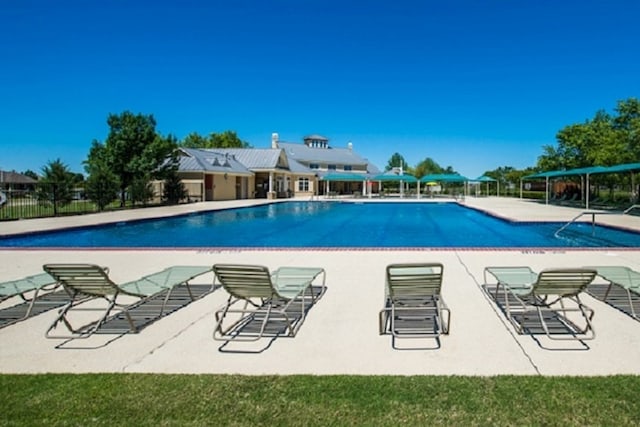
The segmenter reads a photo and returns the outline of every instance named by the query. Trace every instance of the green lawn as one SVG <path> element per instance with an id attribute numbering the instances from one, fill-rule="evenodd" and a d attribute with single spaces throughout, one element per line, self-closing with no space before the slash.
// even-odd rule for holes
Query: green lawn
<path id="1" fill-rule="evenodd" d="M 97 374 L 71 375 L 49 374 L 45 375 L 0 375 L 0 425 L 273 425 L 325 426 L 330 425 L 538 425 L 640 425 L 640 376 L 588 377 L 510 377 L 366 376 L 238 376 L 212 375 Z"/>

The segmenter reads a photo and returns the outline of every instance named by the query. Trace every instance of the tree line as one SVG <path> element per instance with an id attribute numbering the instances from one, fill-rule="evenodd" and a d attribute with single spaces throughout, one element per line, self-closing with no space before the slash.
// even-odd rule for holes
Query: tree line
<path id="1" fill-rule="evenodd" d="M 612 166 L 618 164 L 640 162 L 640 101 L 636 97 L 618 101 L 612 115 L 603 110 L 597 111 L 594 116 L 583 123 L 572 124 L 564 127 L 556 133 L 556 144 L 542 146 L 543 152 L 538 158 L 536 165 L 523 169 L 517 169 L 511 166 L 504 166 L 485 171 L 484 175 L 494 178 L 503 186 L 519 182 L 522 177 L 539 172 L 571 169 L 594 166 Z M 426 158 L 413 167 L 409 166 L 402 155 L 396 152 L 390 158 L 384 170 L 402 166 L 409 173 L 419 178 L 428 174 L 453 173 L 457 172 L 450 166 L 443 167 L 431 158 Z M 602 182 L 610 188 L 627 180 L 629 176 L 609 176 L 602 176 Z"/>
<path id="2" fill-rule="evenodd" d="M 39 185 L 37 193 L 38 200 L 53 204 L 55 215 L 58 208 L 69 204 L 73 200 L 75 189 L 82 186 L 87 197 L 101 210 L 119 198 L 121 208 L 128 202 L 146 204 L 154 195 L 151 182 L 155 180 L 164 181 L 162 201 L 167 204 L 176 204 L 187 196 L 186 191 L 178 175 L 179 159 L 178 148 L 245 148 L 251 146 L 246 142 L 241 140 L 233 130 L 203 136 L 193 131 L 180 142 L 171 134 L 165 136 L 158 133 L 153 115 L 136 114 L 126 111 L 119 114 L 109 114 L 107 121 L 109 131 L 105 142 L 93 140 L 84 166 L 87 178 L 82 174 L 73 173 L 60 159 L 48 162 L 43 168 L 41 177 L 31 171 L 26 171 L 25 175 L 35 178 L 44 185 Z"/>
<path id="3" fill-rule="evenodd" d="M 186 197 L 186 192 L 178 176 L 178 148 L 252 148 L 249 143 L 241 140 L 233 130 L 204 136 L 192 131 L 180 142 L 171 134 L 165 136 L 158 133 L 153 115 L 137 114 L 126 111 L 119 114 L 109 114 L 107 120 L 109 131 L 104 143 L 94 139 L 84 164 L 87 179 L 83 174 L 74 173 L 59 159 L 49 162 L 42 170 L 42 178 L 30 170 L 24 173 L 46 184 L 39 187 L 38 200 L 53 202 L 54 208 L 69 204 L 73 198 L 73 189 L 83 185 L 87 196 L 101 210 L 119 198 L 122 207 L 128 201 L 144 204 L 154 196 L 150 181 L 164 180 L 163 203 L 175 204 Z M 612 115 L 603 110 L 597 111 L 593 118 L 581 123 L 565 126 L 556 134 L 556 145 L 546 145 L 534 166 L 522 169 L 505 166 L 485 171 L 484 175 L 496 179 L 503 187 L 510 183 L 516 184 L 523 176 L 542 171 L 570 169 L 597 165 L 607 166 L 640 161 L 640 101 L 634 97 L 618 102 Z M 455 173 L 453 166 L 442 167 L 433 158 L 426 158 L 414 166 L 409 166 L 401 154 L 396 152 L 390 158 L 385 168 L 402 167 L 407 172 L 419 178 L 428 174 Z M 611 187 L 628 178 L 608 175 L 604 180 Z"/>

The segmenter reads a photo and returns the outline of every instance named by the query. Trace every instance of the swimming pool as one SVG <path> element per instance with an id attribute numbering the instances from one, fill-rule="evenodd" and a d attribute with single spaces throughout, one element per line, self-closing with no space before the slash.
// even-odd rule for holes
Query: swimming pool
<path id="1" fill-rule="evenodd" d="M 198 213 L 162 219 L 136 221 L 66 230 L 0 238 L 0 247 L 159 248 L 225 248 L 232 247 L 285 248 L 289 247 L 390 248 L 409 247 L 413 248 L 490 247 L 537 248 L 546 247 L 640 247 L 640 234 L 597 225 L 594 236 L 590 224 L 575 224 L 563 231 L 559 239 L 553 235 L 564 223 L 520 223 L 510 222 L 455 203 L 356 203 L 334 202 L 300 202 L 294 201 L 250 207 Z"/>

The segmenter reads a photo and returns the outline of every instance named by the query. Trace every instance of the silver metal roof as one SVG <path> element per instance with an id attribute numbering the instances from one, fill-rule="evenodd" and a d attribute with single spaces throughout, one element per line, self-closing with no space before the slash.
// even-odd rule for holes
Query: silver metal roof
<path id="1" fill-rule="evenodd" d="M 216 150 L 194 149 L 182 148 L 184 155 L 179 158 L 179 171 L 203 171 L 231 173 L 243 175 L 252 175 L 253 173 L 233 156 L 227 153 L 221 153 Z"/>
<path id="2" fill-rule="evenodd" d="M 290 143 L 286 142 L 278 142 L 279 147 L 285 150 L 287 157 L 305 163 L 312 163 L 316 162 L 327 163 L 332 163 L 344 165 L 369 165 L 368 161 L 357 154 L 353 149 L 345 148 L 317 148 L 309 147 L 303 144 Z"/>

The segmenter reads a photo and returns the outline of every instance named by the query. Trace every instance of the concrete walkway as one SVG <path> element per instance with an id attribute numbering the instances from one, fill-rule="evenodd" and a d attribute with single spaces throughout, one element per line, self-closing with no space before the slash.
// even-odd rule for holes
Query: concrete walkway
<path id="1" fill-rule="evenodd" d="M 272 268 L 285 265 L 324 267 L 327 275 L 327 293 L 312 307 L 296 338 L 279 337 L 271 341 L 225 346 L 212 340 L 214 311 L 225 302 L 227 294 L 219 289 L 146 327 L 139 334 L 105 335 L 69 342 L 44 338 L 44 332 L 55 317 L 55 310 L 0 329 L 0 373 L 49 372 L 134 372 L 277 374 L 331 374 L 556 375 L 640 374 L 640 323 L 614 307 L 585 294 L 583 302 L 595 309 L 594 325 L 597 334 L 595 340 L 580 342 L 557 342 L 540 335 L 519 335 L 483 289 L 483 269 L 490 265 L 527 265 L 538 271 L 545 268 L 591 265 L 624 265 L 640 271 L 640 249 L 566 249 L 470 250 L 462 248 L 446 250 L 224 250 L 0 250 L 0 281 L 9 280 L 40 272 L 43 263 L 66 262 L 94 263 L 111 267 L 110 275 L 116 281 L 126 281 L 176 264 L 203 265 L 225 262 L 262 264 Z M 445 265 L 443 295 L 451 310 L 451 333 L 440 340 L 396 340 L 397 348 L 393 348 L 391 336 L 379 336 L 377 318 L 384 296 L 384 268 L 389 263 L 439 261 Z M 0 235 L 101 221 L 119 221 L 150 214 L 168 215 L 191 210 L 240 206 L 254 201 L 203 203 L 176 207 L 69 218 L 20 221 L 0 223 Z M 576 216 L 581 210 L 505 198 L 467 198 L 466 204 L 510 219 L 567 221 Z M 597 220 L 640 231 L 640 217 L 606 215 Z M 210 275 L 197 280 L 202 284 L 212 282 Z"/>

